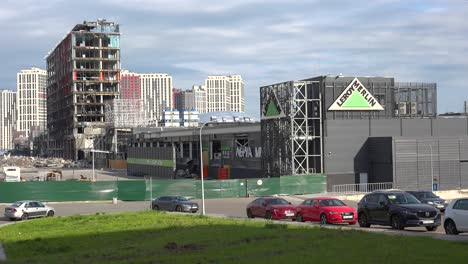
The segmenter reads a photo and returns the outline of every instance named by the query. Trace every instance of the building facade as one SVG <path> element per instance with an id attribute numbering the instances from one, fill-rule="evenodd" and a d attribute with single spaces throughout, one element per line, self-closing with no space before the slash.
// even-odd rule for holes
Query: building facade
<path id="1" fill-rule="evenodd" d="M 47 95 L 46 91 L 47 73 L 46 71 L 38 68 L 32 67 L 33 68 L 22 70 L 17 73 L 17 93 L 16 100 L 17 114 L 16 131 L 23 132 L 26 136 L 30 135 L 32 131 L 44 131 L 47 126 Z"/>
<path id="2" fill-rule="evenodd" d="M 160 121 L 162 114 L 163 110 L 168 107 L 171 108 L 173 107 L 173 83 L 172 76 L 167 74 L 159 73 L 153 74 L 140 74 L 141 82 L 141 98 L 143 101 L 147 112 L 147 116 L 149 120 L 157 123 Z"/>
<path id="3" fill-rule="evenodd" d="M 127 70 L 123 70 L 122 72 L 121 70 L 120 91 L 120 99 L 141 99 L 140 82 L 140 75 L 136 73 L 130 72 Z"/>
<path id="4" fill-rule="evenodd" d="M 49 145 L 48 155 L 53 156 L 74 159 L 82 159 L 91 157 L 90 149 L 103 149 L 101 138 L 106 133 L 105 124 L 105 106 L 111 104 L 113 100 L 119 97 L 120 89 L 120 32 L 118 24 L 104 20 L 98 20 L 94 22 L 84 22 L 75 26 L 55 48 L 51 51 L 47 57 L 47 120 L 49 136 Z"/>
<path id="5" fill-rule="evenodd" d="M 207 104 L 207 112 L 231 111 L 240 112 L 244 112 L 244 83 L 240 75 L 234 75 L 230 76 L 209 76 L 205 81 Z"/>
<path id="6" fill-rule="evenodd" d="M 245 110 L 244 87 L 244 82 L 241 76 L 242 75 L 231 75 L 229 79 L 231 98 L 230 103 L 231 101 L 231 104 L 230 111 L 235 112 L 242 112 L 242 114 Z"/>
<path id="7" fill-rule="evenodd" d="M 1 89 L 0 92 L 0 150 L 8 150 L 14 148 L 13 141 L 13 132 L 15 128 L 16 122 L 16 100 L 17 92 L 10 90 L 5 90 Z"/>

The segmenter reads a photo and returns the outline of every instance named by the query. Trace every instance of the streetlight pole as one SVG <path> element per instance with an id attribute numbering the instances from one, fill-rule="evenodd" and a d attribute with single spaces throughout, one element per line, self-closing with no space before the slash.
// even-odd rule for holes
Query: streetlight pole
<path id="1" fill-rule="evenodd" d="M 431 190 L 434 191 L 434 187 L 433 183 L 434 179 L 433 174 L 433 152 L 432 147 L 430 144 L 428 145 L 430 149 L 430 154 L 431 170 Z"/>
<path id="2" fill-rule="evenodd" d="M 200 153 L 200 169 L 202 194 L 202 215 L 205 215 L 205 205 L 204 186 L 204 176 L 203 157 L 203 153 L 202 134 L 202 130 L 207 124 L 211 123 L 215 123 L 217 121 L 209 121 L 205 123 L 200 127 L 199 135 Z"/>

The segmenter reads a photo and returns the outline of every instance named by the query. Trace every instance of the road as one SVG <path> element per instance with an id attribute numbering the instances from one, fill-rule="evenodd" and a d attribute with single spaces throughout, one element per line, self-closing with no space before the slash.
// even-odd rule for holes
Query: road
<path id="1" fill-rule="evenodd" d="M 117 205 L 109 201 L 102 201 L 98 202 L 75 202 L 51 203 L 47 204 L 55 208 L 57 216 L 62 216 L 78 214 L 113 213 L 124 212 L 130 212 L 150 210 L 149 201 L 128 202 L 118 201 Z M 206 213 L 209 215 L 223 217 L 246 218 L 246 214 L 245 209 L 247 204 L 255 198 L 226 198 L 222 199 L 206 199 Z M 395 231 L 388 227 L 374 226 L 364 230 L 374 232 L 380 232 L 394 234 L 414 235 L 427 236 L 450 240 L 459 240 L 468 241 L 468 235 L 450 236 L 445 235 L 443 227 L 439 227 L 437 231 L 433 232 L 427 232 L 425 228 L 407 228 L 403 231 Z M 302 202 L 302 199 L 294 197 L 284 197 L 293 204 L 298 204 Z M 345 225 L 338 225 L 338 227 L 362 230 L 358 225 L 351 226 Z M 11 222 L 1 215 L 0 220 L 0 226 Z M 345 201 L 348 205 L 357 208 L 356 202 L 350 201 Z M 0 204 L 0 212 L 3 212 L 7 204 Z M 196 200 L 201 205 L 201 200 Z M 308 225 L 314 225 L 311 223 L 305 223 Z M 328 227 L 333 229 L 333 226 Z"/>

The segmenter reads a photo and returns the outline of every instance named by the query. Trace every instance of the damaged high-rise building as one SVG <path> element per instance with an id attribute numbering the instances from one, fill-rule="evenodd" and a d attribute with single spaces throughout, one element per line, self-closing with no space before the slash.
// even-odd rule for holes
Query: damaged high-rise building
<path id="1" fill-rule="evenodd" d="M 99 20 L 91 22 L 87 21 L 76 25 L 54 49 L 47 57 L 47 124 L 49 136 L 48 155 L 53 156 L 74 159 L 83 159 L 89 157 L 91 149 L 105 149 L 105 143 L 102 139 L 106 134 L 105 111 L 106 105 L 111 105 L 113 100 L 119 97 L 120 69 L 120 33 L 118 24 L 104 20 Z"/>

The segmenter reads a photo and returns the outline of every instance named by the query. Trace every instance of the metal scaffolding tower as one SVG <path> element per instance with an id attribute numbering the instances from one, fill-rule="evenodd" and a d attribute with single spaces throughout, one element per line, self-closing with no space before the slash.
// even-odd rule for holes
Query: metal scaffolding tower
<path id="1" fill-rule="evenodd" d="M 300 174 L 321 173 L 323 167 L 322 148 L 322 112 L 320 82 L 316 81 L 292 81 L 268 86 L 261 87 L 261 111 L 262 115 L 261 126 L 261 131 L 263 140 L 262 145 L 262 167 L 265 172 L 265 176 L 270 177 L 285 175 Z"/>
<path id="2" fill-rule="evenodd" d="M 111 123 L 114 128 L 125 128 L 142 127 L 147 125 L 148 121 L 145 114 L 143 101 L 139 99 L 114 99 L 111 104 L 106 104 L 106 122 Z"/>

